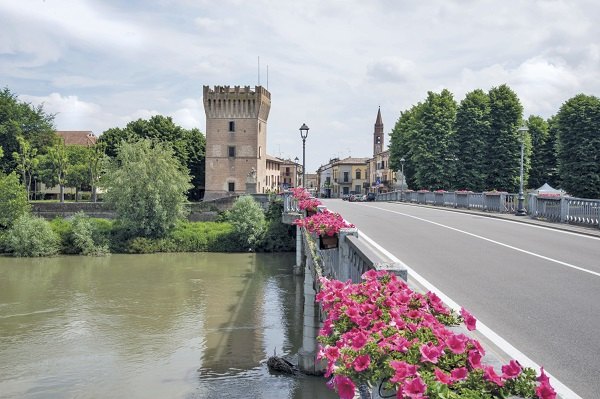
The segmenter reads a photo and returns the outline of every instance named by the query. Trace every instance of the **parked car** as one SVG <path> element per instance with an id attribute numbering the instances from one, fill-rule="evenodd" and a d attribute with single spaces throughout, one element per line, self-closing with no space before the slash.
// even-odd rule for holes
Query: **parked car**
<path id="1" fill-rule="evenodd" d="M 366 201 L 375 201 L 376 195 L 376 193 L 370 192 L 367 194 Z"/>
<path id="2" fill-rule="evenodd" d="M 349 200 L 350 194 L 342 194 L 342 200 L 347 201 L 345 200 Z"/>

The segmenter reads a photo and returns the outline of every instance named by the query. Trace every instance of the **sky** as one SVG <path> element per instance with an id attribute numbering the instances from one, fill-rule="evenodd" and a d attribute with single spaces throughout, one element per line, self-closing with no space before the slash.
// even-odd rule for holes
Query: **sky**
<path id="1" fill-rule="evenodd" d="M 306 144 L 306 166 L 310 173 L 333 157 L 372 157 L 372 140 L 377 110 L 381 108 L 387 147 L 390 133 L 402 111 L 425 99 L 428 91 L 450 90 L 459 103 L 469 91 L 507 84 L 518 94 L 526 117 L 533 114 L 547 118 L 557 113 L 562 103 L 577 94 L 600 95 L 600 2 L 594 0 L 277 0 L 0 0 L 0 87 L 7 87 L 23 101 L 43 105 L 46 112 L 55 114 L 56 130 L 91 130 L 97 135 L 112 127 L 124 127 L 128 122 L 158 114 L 172 117 L 176 124 L 205 131 L 202 85 L 262 85 L 268 87 L 273 99 L 268 122 L 268 154 L 285 158 L 303 157 L 299 127 L 305 122 L 310 128 Z"/>

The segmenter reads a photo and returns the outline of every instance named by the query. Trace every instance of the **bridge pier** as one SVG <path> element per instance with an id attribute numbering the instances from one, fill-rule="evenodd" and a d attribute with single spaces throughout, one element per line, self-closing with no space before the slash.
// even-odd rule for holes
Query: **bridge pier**
<path id="1" fill-rule="evenodd" d="M 302 232 L 302 228 L 296 225 L 296 262 L 293 269 L 293 273 L 298 276 L 303 274 L 304 270 L 304 263 L 302 260 L 303 255 Z"/>

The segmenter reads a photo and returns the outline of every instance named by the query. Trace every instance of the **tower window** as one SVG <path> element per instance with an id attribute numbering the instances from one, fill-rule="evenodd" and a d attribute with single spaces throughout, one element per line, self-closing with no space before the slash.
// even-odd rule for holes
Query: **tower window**
<path id="1" fill-rule="evenodd" d="M 228 182 L 228 191 L 231 192 L 235 192 L 235 183 L 233 182 Z"/>
<path id="2" fill-rule="evenodd" d="M 229 132 L 235 132 L 235 121 L 229 121 Z"/>
<path id="3" fill-rule="evenodd" d="M 235 146 L 228 146 L 228 156 L 231 157 L 235 157 Z"/>

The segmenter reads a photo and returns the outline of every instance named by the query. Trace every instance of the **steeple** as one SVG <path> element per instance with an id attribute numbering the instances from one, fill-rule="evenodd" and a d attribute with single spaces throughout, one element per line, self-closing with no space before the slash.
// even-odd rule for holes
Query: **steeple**
<path id="1" fill-rule="evenodd" d="M 373 156 L 383 151 L 384 145 L 384 141 L 383 124 L 382 120 L 380 107 L 379 107 L 376 120 L 374 127 L 374 139 Z"/>

